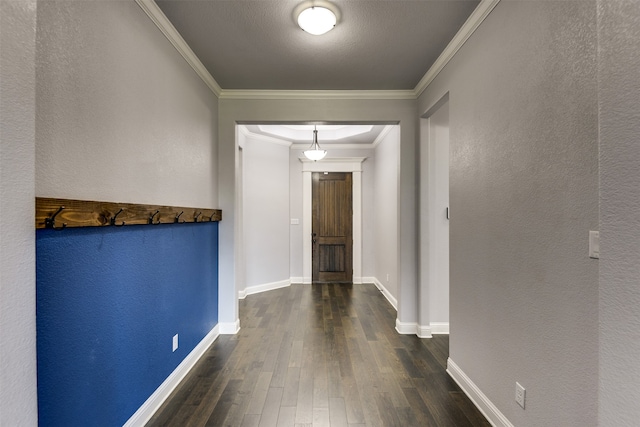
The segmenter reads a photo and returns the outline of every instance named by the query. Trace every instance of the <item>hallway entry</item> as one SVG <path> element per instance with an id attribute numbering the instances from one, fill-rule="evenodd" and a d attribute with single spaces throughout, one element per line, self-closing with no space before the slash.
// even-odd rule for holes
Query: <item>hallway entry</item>
<path id="1" fill-rule="evenodd" d="M 352 198 L 352 174 L 344 172 L 314 172 L 312 176 L 312 281 L 324 283 L 351 282 L 353 277 L 352 262 L 352 249 L 353 245 L 352 226 L 353 221 Z"/>

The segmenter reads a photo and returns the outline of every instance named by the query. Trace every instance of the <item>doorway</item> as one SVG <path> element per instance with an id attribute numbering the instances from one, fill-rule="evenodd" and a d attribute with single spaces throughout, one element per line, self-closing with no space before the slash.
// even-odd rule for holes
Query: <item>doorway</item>
<path id="1" fill-rule="evenodd" d="M 363 283 L 362 270 L 363 248 L 362 244 L 363 194 L 362 164 L 367 157 L 344 157 L 342 158 L 333 158 L 319 162 L 315 162 L 301 159 L 302 165 L 302 231 L 301 235 L 303 271 L 303 276 L 300 282 L 306 284 L 311 284 L 313 275 L 313 257 L 312 220 L 313 203 L 312 199 L 313 185 L 313 173 L 336 172 L 350 173 L 352 182 L 352 276 L 347 280 L 356 284 Z"/>
<path id="2" fill-rule="evenodd" d="M 420 175 L 420 228 L 421 232 L 420 241 L 421 265 L 419 319 L 419 336 L 428 337 L 435 333 L 449 333 L 449 160 L 449 98 L 447 94 L 426 113 L 421 121 L 421 163 L 422 167 Z"/>
<path id="3" fill-rule="evenodd" d="M 352 237 L 353 222 L 352 174 L 345 172 L 313 172 L 312 177 L 312 281 L 322 283 L 351 282 L 353 277 L 352 262 L 353 235 Z"/>

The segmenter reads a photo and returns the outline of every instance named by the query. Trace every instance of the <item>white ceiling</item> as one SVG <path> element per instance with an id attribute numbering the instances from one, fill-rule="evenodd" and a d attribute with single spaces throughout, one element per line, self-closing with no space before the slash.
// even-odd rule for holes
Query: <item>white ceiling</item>
<path id="1" fill-rule="evenodd" d="M 332 2 L 340 9 L 341 19 L 333 30 L 322 36 L 314 36 L 304 32 L 296 25 L 293 10 L 301 0 L 155 0 L 158 6 L 181 35 L 222 89 L 281 90 L 405 90 L 414 88 L 477 6 L 480 0 L 336 0 Z"/>
<path id="2" fill-rule="evenodd" d="M 323 147 L 346 148 L 368 148 L 372 147 L 387 125 L 381 124 L 331 124 L 333 125 L 321 124 L 316 125 L 295 123 L 297 124 L 248 124 L 243 126 L 251 133 L 277 139 L 293 144 L 294 148 L 300 148 L 296 146 L 308 147 L 312 143 L 313 137 L 313 129 L 317 127 L 319 144 Z"/>

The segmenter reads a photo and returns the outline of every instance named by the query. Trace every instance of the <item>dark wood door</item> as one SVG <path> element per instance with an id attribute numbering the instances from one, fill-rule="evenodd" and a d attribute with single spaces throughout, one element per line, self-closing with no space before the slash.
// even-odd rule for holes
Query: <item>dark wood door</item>
<path id="1" fill-rule="evenodd" d="M 312 278 L 313 282 L 351 282 L 353 274 L 352 269 L 352 177 L 351 173 L 313 173 L 312 198 L 313 265 Z"/>

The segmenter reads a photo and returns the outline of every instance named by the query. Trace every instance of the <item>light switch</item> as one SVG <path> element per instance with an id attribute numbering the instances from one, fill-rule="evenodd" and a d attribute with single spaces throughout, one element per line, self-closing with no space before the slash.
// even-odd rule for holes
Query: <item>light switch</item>
<path id="1" fill-rule="evenodd" d="M 290 223 L 292 225 L 299 225 L 299 219 L 297 218 L 291 218 Z"/>
<path id="2" fill-rule="evenodd" d="M 599 259 L 599 231 L 589 231 L 589 257 L 596 259 Z"/>

